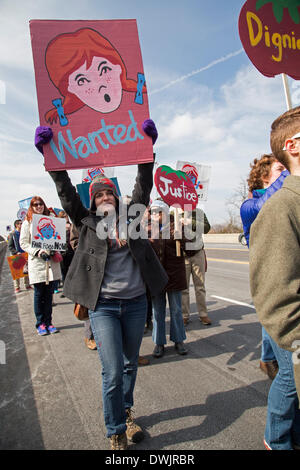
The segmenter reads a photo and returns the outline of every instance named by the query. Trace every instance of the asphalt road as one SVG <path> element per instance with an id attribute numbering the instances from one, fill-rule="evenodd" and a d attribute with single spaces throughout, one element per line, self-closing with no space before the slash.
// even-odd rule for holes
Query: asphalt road
<path id="1" fill-rule="evenodd" d="M 191 321 L 186 328 L 188 356 L 178 356 L 172 343 L 168 343 L 164 357 L 156 360 L 151 356 L 153 345 L 150 331 L 145 333 L 140 353 L 150 359 L 150 364 L 139 368 L 135 392 L 135 414 L 138 422 L 145 430 L 146 438 L 141 443 L 129 446 L 131 450 L 162 450 L 169 451 L 220 450 L 225 449 L 240 450 L 263 449 L 263 437 L 265 422 L 267 397 L 270 381 L 258 369 L 261 341 L 261 329 L 251 302 L 248 274 L 248 250 L 240 245 L 207 245 L 208 270 L 206 280 L 209 315 L 213 322 L 211 326 L 204 327 L 198 319 L 193 291 L 191 286 Z M 0 340 L 6 344 L 6 364 L 0 364 L 1 395 L 0 400 L 0 449 L 109 449 L 109 442 L 105 435 L 101 401 L 101 369 L 97 352 L 88 350 L 83 343 L 83 324 L 73 316 L 73 305 L 69 300 L 56 295 L 57 305 L 54 309 L 53 322 L 61 331 L 57 334 L 39 338 L 34 329 L 33 292 L 21 292 L 16 299 L 11 278 L 5 263 L 0 288 Z"/>

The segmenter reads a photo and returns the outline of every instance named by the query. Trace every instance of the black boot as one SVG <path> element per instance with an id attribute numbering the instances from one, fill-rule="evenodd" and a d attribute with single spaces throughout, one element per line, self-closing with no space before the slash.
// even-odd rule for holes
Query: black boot
<path id="1" fill-rule="evenodd" d="M 182 355 L 186 355 L 188 352 L 183 342 L 178 342 L 180 343 L 175 343 L 175 348 L 178 354 Z"/>
<path id="2" fill-rule="evenodd" d="M 164 352 L 164 345 L 156 345 L 154 349 L 152 354 L 153 356 L 154 357 L 159 358 L 163 356 Z"/>

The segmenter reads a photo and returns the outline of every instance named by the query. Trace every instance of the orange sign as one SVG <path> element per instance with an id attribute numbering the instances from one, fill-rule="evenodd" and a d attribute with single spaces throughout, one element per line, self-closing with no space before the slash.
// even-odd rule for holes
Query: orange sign
<path id="1" fill-rule="evenodd" d="M 26 263 L 28 259 L 28 254 L 25 252 L 19 254 L 7 257 L 7 259 L 11 272 L 12 276 L 14 280 L 27 276 L 27 275 L 23 273 L 23 270 Z"/>

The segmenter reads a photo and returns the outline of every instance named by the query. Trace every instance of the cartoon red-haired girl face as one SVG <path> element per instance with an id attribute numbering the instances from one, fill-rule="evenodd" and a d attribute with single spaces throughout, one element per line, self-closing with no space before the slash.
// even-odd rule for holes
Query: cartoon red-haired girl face
<path id="1" fill-rule="evenodd" d="M 56 231 L 56 228 L 51 219 L 47 218 L 41 218 L 38 224 L 37 228 L 38 234 L 34 238 L 43 240 L 44 239 L 49 240 L 53 238 L 56 239 L 56 238 L 60 239 L 61 238 Z"/>
<path id="2" fill-rule="evenodd" d="M 51 40 L 47 47 L 45 54 L 45 61 L 50 80 L 59 91 L 63 99 L 53 100 L 52 103 L 56 106 L 63 107 L 64 116 L 75 112 L 85 105 L 99 112 L 110 113 L 117 109 L 121 104 L 123 91 L 137 93 L 137 86 L 142 93 L 146 92 L 146 87 L 143 80 L 140 84 L 134 79 L 127 78 L 127 71 L 122 58 L 118 52 L 110 42 L 98 32 L 89 28 L 84 28 L 71 33 L 64 33 Z M 57 121 L 59 114 L 55 106 L 46 113 L 45 118 L 50 124 Z"/>
<path id="3" fill-rule="evenodd" d="M 120 65 L 115 65 L 103 57 L 93 57 L 91 65 L 88 69 L 86 66 L 86 62 L 70 74 L 68 82 L 68 91 L 78 97 L 84 104 L 97 111 L 104 113 L 109 113 L 117 109 L 120 105 L 122 98 L 122 86 L 120 77 L 122 71 Z"/>

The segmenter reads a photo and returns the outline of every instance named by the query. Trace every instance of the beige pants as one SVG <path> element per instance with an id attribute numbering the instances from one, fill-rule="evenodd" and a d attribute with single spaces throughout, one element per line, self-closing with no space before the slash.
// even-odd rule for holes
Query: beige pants
<path id="1" fill-rule="evenodd" d="M 25 288 L 29 286 L 29 279 L 28 275 L 26 276 L 24 276 L 24 286 Z M 20 286 L 20 282 L 21 278 L 14 280 L 16 290 L 18 288 L 19 290 Z"/>
<path id="2" fill-rule="evenodd" d="M 206 298 L 205 281 L 205 259 L 204 250 L 201 250 L 191 257 L 185 257 L 186 276 L 188 288 L 182 291 L 182 310 L 184 319 L 189 319 L 190 313 L 190 298 L 189 294 L 190 278 L 192 273 L 193 282 L 195 291 L 196 301 L 199 316 L 203 317 L 207 316 Z"/>

